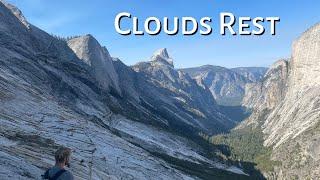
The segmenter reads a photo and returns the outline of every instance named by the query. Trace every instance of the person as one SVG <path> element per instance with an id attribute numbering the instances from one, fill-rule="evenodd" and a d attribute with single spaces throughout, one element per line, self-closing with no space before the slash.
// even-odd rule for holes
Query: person
<path id="1" fill-rule="evenodd" d="M 56 160 L 55 166 L 54 166 L 46 171 L 44 175 L 42 175 L 43 179 L 56 180 L 72 180 L 74 179 L 72 173 L 66 170 L 65 167 L 70 167 L 70 161 L 71 153 L 71 149 L 63 147 L 62 147 L 58 149 L 55 154 L 55 162 Z"/>

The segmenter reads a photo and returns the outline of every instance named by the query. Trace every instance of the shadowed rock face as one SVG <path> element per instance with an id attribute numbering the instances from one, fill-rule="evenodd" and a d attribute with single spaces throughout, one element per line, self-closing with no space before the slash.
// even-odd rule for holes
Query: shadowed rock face
<path id="1" fill-rule="evenodd" d="M 181 71 L 188 73 L 192 78 L 197 80 L 198 83 L 202 86 L 204 85 L 208 87 L 216 100 L 218 104 L 228 106 L 239 106 L 245 93 L 245 88 L 246 84 L 251 83 L 259 82 L 263 76 L 266 71 L 266 68 L 256 68 L 252 67 L 244 68 L 238 68 L 228 69 L 223 67 L 208 65 L 194 68 L 181 69 Z"/>
<path id="2" fill-rule="evenodd" d="M 92 36 L 84 36 L 67 42 L 53 37 L 32 25 L 28 27 L 6 6 L 0 3 L 0 134 L 0 179 L 40 179 L 40 175 L 50 166 L 54 163 L 53 155 L 58 146 L 67 146 L 74 150 L 71 162 L 71 169 L 76 179 L 195 179 L 199 177 L 245 177 L 240 169 L 228 166 L 207 156 L 205 149 L 193 140 L 188 139 L 183 135 L 207 130 L 196 123 L 197 117 L 202 115 L 200 111 L 207 117 L 220 117 L 219 112 L 213 111 L 211 115 L 200 107 L 198 111 L 195 107 L 209 102 L 214 104 L 214 100 L 208 100 L 184 107 L 179 107 L 174 93 L 166 88 L 160 86 L 145 75 L 134 71 L 117 60 L 111 58 L 106 50 L 99 45 Z M 196 85 L 188 76 L 173 72 L 174 76 L 183 79 L 189 79 L 186 82 Z M 189 97 L 191 92 L 183 93 L 185 98 Z M 106 87 L 114 87 L 116 93 Z M 195 172 L 190 169 L 198 169 L 201 173 Z"/>
<path id="3" fill-rule="evenodd" d="M 316 179 L 320 177 L 319 160 L 320 156 L 320 152 L 318 147 L 320 139 L 319 133 L 320 107 L 320 88 L 319 83 L 320 61 L 320 25 L 318 24 L 307 31 L 293 43 L 293 51 L 291 59 L 288 63 L 284 61 L 280 61 L 274 64 L 265 77 L 264 81 L 248 88 L 248 96 L 244 98 L 244 103 L 250 107 L 254 107 L 254 113 L 243 123 L 238 127 L 240 128 L 249 124 L 261 124 L 265 138 L 264 145 L 274 148 L 270 159 L 280 161 L 281 165 L 276 166 L 274 172 L 265 175 L 270 179 Z M 263 111 L 263 109 L 267 109 L 271 112 L 261 122 L 257 122 L 259 113 Z"/>

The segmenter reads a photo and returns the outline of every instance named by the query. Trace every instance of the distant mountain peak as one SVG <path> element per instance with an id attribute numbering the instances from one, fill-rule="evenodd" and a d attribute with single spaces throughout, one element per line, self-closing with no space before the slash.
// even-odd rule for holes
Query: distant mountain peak
<path id="1" fill-rule="evenodd" d="M 155 51 L 154 55 L 158 55 L 164 58 L 168 58 L 166 59 L 170 58 L 168 52 L 166 48 L 160 48 L 162 49 L 157 49 L 159 50 Z"/>
<path id="2" fill-rule="evenodd" d="M 166 48 L 162 48 L 154 52 L 153 57 L 152 55 L 151 61 L 157 61 L 166 63 L 168 65 L 173 66 L 173 61 L 171 57 L 170 57 Z"/>

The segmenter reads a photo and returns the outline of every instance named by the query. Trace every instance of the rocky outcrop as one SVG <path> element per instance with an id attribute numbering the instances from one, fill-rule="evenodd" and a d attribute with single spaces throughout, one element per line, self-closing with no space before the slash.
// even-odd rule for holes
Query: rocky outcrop
<path id="1" fill-rule="evenodd" d="M 199 84 L 203 86 L 204 85 L 208 87 L 216 100 L 218 104 L 228 106 L 235 106 L 235 105 L 239 106 L 245 93 L 245 88 L 246 84 L 260 81 L 266 71 L 266 68 L 238 68 L 228 69 L 223 67 L 208 65 L 199 67 L 183 69 L 181 70 L 189 74 L 192 78 L 196 79 Z"/>
<path id="2" fill-rule="evenodd" d="M 112 59 L 107 49 L 99 44 L 95 38 L 90 35 L 84 35 L 86 36 L 78 37 L 74 38 L 68 41 L 69 47 L 74 51 L 78 58 L 82 60 L 92 68 L 92 73 L 95 77 L 100 86 L 109 90 L 113 87 L 119 94 L 120 92 L 118 77 L 113 66 Z"/>

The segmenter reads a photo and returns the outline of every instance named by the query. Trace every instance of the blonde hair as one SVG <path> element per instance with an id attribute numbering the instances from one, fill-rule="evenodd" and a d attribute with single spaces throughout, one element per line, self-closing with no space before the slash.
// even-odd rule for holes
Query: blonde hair
<path id="1" fill-rule="evenodd" d="M 71 150 L 70 148 L 62 147 L 58 149 L 55 154 L 55 159 L 57 163 L 62 163 L 70 159 L 71 154 Z"/>

